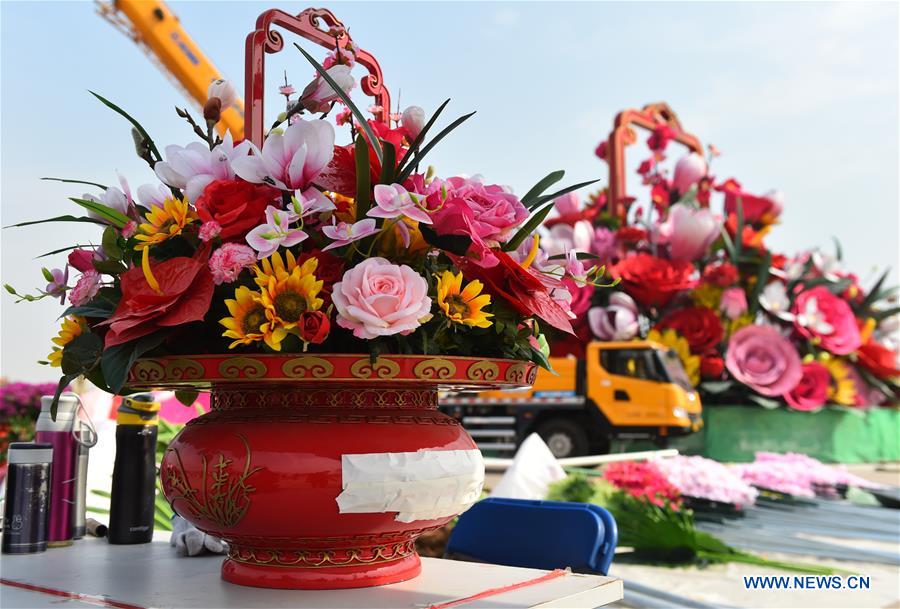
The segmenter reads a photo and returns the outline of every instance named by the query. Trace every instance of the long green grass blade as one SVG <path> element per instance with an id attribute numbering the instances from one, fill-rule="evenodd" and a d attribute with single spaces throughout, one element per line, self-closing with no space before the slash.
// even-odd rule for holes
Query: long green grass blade
<path id="1" fill-rule="evenodd" d="M 419 149 L 427 134 L 441 113 L 450 102 L 450 98 L 448 98 L 437 109 L 412 143 L 404 155 L 398 167 L 398 172 L 403 170 L 405 166 Z"/>
<path id="2" fill-rule="evenodd" d="M 551 203 L 532 214 L 530 218 L 503 247 L 503 251 L 512 251 L 518 248 L 521 243 L 538 228 L 553 208 L 553 204 Z"/>
<path id="3" fill-rule="evenodd" d="M 98 94 L 90 90 L 88 91 L 105 105 L 129 121 L 132 125 L 140 134 L 147 144 L 151 152 L 156 158 L 157 161 L 161 161 L 162 157 L 154 142 L 142 125 L 128 113 L 117 105 Z"/>
<path id="4" fill-rule="evenodd" d="M 552 201 L 561 196 L 595 183 L 599 181 L 599 179 L 595 179 L 575 184 L 555 192 L 551 194 L 540 196 L 528 207 L 533 210 L 539 207 L 548 201 Z"/>
<path id="5" fill-rule="evenodd" d="M 64 215 L 51 218 L 24 222 L 5 226 L 2 228 L 14 228 L 46 223 L 55 222 L 76 222 L 87 223 L 102 224 L 104 223 L 96 219 L 85 217 L 78 217 L 70 215 Z"/>
<path id="6" fill-rule="evenodd" d="M 103 190 L 107 190 L 109 188 L 105 185 L 94 182 L 80 180 L 74 179 L 67 179 L 52 177 L 42 177 L 41 180 L 46 181 L 54 181 L 66 183 L 70 183 L 88 185 L 95 186 Z"/>
<path id="7" fill-rule="evenodd" d="M 562 179 L 565 174 L 565 170 L 557 170 L 547 175 L 532 187 L 521 199 L 522 204 L 527 207 L 543 193 L 548 188 Z"/>
<path id="8" fill-rule="evenodd" d="M 100 203 L 88 200 L 76 198 L 69 199 L 84 208 L 95 213 L 117 228 L 122 228 L 131 220 L 126 216 L 118 211 Z"/>

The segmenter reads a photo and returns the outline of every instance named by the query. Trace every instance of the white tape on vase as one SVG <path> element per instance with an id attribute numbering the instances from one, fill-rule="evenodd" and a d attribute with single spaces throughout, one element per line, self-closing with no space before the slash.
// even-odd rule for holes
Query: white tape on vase
<path id="1" fill-rule="evenodd" d="M 397 512 L 396 521 L 407 523 L 418 520 L 430 520 L 456 515 L 464 511 L 480 498 L 484 481 L 484 464 L 480 451 L 474 450 L 424 450 L 415 452 L 351 454 L 342 455 L 342 493 L 336 498 L 340 513 L 374 513 Z"/>

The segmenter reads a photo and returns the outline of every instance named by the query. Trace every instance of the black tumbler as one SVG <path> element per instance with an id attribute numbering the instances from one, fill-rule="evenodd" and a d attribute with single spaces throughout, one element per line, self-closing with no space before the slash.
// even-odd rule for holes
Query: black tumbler
<path id="1" fill-rule="evenodd" d="M 30 443 L 18 442 L 9 444 L 2 542 L 2 554 L 29 554 L 47 550 L 49 522 L 49 504 L 53 445 L 48 443 Z"/>
<path id="2" fill-rule="evenodd" d="M 155 402 L 152 393 L 128 395 L 123 401 L 117 412 L 116 449 L 110 503 L 110 521 L 108 529 L 108 539 L 110 544 L 134 544 L 151 542 L 153 536 L 156 486 L 156 469 L 155 458 L 156 450 L 159 402 Z"/>

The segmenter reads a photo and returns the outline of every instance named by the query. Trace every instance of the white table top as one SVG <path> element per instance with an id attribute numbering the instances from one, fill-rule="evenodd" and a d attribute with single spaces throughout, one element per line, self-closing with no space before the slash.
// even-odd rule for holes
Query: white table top
<path id="1" fill-rule="evenodd" d="M 68 548 L 51 549 L 42 554 L 0 557 L 0 604 L 5 609 L 116 607 L 120 609 L 196 609 L 269 608 L 366 609 L 398 608 L 425 609 L 431 605 L 471 596 L 483 591 L 534 579 L 548 573 L 541 570 L 424 558 L 422 576 L 412 580 L 382 587 L 331 591 L 290 591 L 243 587 L 223 582 L 219 575 L 222 556 L 178 557 L 173 548 L 162 542 L 130 546 L 110 546 L 105 540 L 85 539 Z M 623 598 L 623 583 L 618 579 L 592 575 L 567 574 L 559 578 L 454 606 L 472 609 L 505 609 L 530 607 L 575 609 L 599 607 Z M 42 590 L 22 588 L 22 584 Z"/>

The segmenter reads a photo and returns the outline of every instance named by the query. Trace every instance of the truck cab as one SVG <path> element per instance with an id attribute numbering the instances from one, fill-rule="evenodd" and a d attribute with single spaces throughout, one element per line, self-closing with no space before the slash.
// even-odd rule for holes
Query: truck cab
<path id="1" fill-rule="evenodd" d="M 677 354 L 658 343 L 647 341 L 605 342 L 594 341 L 587 346 L 584 359 L 569 357 L 550 358 L 554 371 L 540 370 L 532 388 L 520 391 L 496 391 L 446 396 L 441 399 L 442 410 L 460 420 L 483 450 L 501 453 L 514 451 L 520 442 L 532 432 L 539 433 L 557 458 L 607 452 L 613 439 L 651 439 L 663 445 L 669 437 L 697 432 L 702 426 L 702 407 Z"/>

